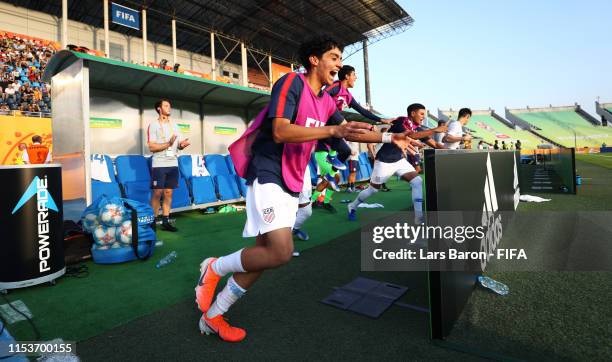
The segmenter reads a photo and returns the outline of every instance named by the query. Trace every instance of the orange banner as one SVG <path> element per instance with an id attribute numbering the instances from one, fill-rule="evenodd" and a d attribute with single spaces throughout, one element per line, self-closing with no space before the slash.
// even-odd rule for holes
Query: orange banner
<path id="1" fill-rule="evenodd" d="M 11 116 L 0 115 L 0 165 L 11 165 L 18 164 L 22 152 L 18 146 L 23 143 L 28 146 L 32 144 L 31 136 L 40 135 L 43 140 L 43 144 L 47 146 L 52 150 L 52 131 L 51 118 L 28 117 L 19 115 Z"/>

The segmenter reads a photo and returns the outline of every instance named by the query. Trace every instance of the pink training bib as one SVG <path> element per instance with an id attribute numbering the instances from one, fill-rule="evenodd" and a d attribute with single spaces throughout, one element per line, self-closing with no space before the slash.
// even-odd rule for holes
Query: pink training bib
<path id="1" fill-rule="evenodd" d="M 302 74 L 298 74 L 304 85 L 299 102 L 296 118 L 293 124 L 305 127 L 323 127 L 336 109 L 333 99 L 326 92 L 320 97 L 311 90 Z M 317 140 L 300 143 L 285 143 L 284 145 L 281 163 L 283 179 L 287 187 L 294 192 L 302 191 L 304 173 Z M 268 107 L 261 111 L 252 124 L 239 139 L 230 145 L 229 152 L 238 175 L 245 179 L 252 156 L 251 147 L 257 136 L 261 125 L 267 117 Z"/>

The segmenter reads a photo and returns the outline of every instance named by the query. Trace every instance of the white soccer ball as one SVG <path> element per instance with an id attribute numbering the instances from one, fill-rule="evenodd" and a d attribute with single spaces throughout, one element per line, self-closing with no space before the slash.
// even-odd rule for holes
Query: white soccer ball
<path id="1" fill-rule="evenodd" d="M 118 227 L 117 228 L 117 232 L 116 239 L 120 242 L 124 244 L 131 244 L 132 240 L 132 225 L 131 221 L 127 220 L 129 221 L 125 221 Z"/>
<path id="2" fill-rule="evenodd" d="M 107 204 L 100 209 L 99 217 L 101 223 L 110 226 L 116 226 L 120 225 L 123 221 L 126 214 L 126 210 L 122 205 L 114 204 Z"/>
<path id="3" fill-rule="evenodd" d="M 99 225 L 94 229 L 93 233 L 93 238 L 95 243 L 99 246 L 105 246 L 110 245 L 116 241 L 116 236 L 117 228 L 113 227 L 107 227 L 103 225 Z"/>
<path id="4" fill-rule="evenodd" d="M 94 232 L 93 231 L 99 224 L 97 215 L 93 213 L 87 213 L 83 218 L 82 225 L 84 230 L 90 233 Z"/>

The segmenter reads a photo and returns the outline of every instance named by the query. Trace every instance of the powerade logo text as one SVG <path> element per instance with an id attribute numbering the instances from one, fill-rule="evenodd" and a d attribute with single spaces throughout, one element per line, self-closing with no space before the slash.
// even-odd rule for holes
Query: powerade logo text
<path id="1" fill-rule="evenodd" d="M 36 176 L 32 181 L 11 213 L 14 214 L 31 198 L 36 194 L 37 202 L 37 221 L 38 241 L 39 249 L 38 253 L 39 259 L 39 272 L 49 271 L 50 267 L 48 261 L 50 257 L 49 238 L 49 209 L 58 212 L 57 206 L 47 189 L 47 178 L 45 175 L 42 179 Z"/>

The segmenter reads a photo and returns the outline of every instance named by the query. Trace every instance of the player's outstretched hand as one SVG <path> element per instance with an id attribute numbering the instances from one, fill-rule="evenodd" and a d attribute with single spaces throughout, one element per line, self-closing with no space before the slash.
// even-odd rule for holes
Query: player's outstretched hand
<path id="1" fill-rule="evenodd" d="M 418 140 L 412 139 L 411 140 L 411 145 L 418 148 L 422 148 L 426 146 L 426 145 Z"/>
<path id="2" fill-rule="evenodd" d="M 447 123 L 445 123 L 438 126 L 433 129 L 436 133 L 446 133 L 448 131 L 448 127 Z"/>
<path id="3" fill-rule="evenodd" d="M 332 131 L 332 136 L 336 138 L 344 138 L 348 137 L 352 135 L 364 134 L 371 129 L 371 125 L 361 122 L 352 122 L 348 123 L 344 123 L 340 125 L 334 127 Z"/>
<path id="4" fill-rule="evenodd" d="M 401 149 L 404 154 L 408 153 L 412 155 L 416 154 L 417 151 L 414 146 L 411 145 L 412 140 L 409 136 L 404 133 L 394 133 L 392 137 L 392 141 L 395 145 Z"/>
<path id="5" fill-rule="evenodd" d="M 348 126 L 354 128 L 359 129 L 363 129 L 371 131 L 374 130 L 374 126 L 372 124 L 363 122 L 355 121 L 350 121 L 352 122 L 348 122 Z"/>

